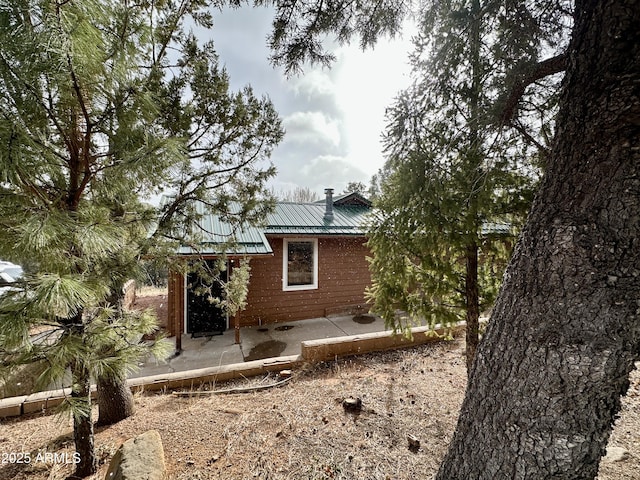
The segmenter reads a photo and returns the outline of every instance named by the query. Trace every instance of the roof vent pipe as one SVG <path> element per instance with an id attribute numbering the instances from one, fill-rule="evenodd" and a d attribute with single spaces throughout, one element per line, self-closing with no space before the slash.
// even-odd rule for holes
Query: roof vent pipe
<path id="1" fill-rule="evenodd" d="M 333 210 L 333 200 L 332 196 L 334 190 L 330 188 L 325 189 L 326 201 L 326 205 L 324 217 L 323 217 L 325 221 L 329 222 L 333 221 L 334 217 Z"/>

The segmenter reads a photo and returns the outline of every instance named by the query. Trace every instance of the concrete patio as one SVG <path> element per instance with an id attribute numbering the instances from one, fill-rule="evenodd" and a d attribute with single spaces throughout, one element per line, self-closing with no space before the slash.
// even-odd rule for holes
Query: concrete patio
<path id="1" fill-rule="evenodd" d="M 235 344 L 235 333 L 232 329 L 219 336 L 196 338 L 186 335 L 182 337 L 183 351 L 178 355 L 173 354 L 163 361 L 149 360 L 140 364 L 140 370 L 128 378 L 127 382 L 131 389 L 148 391 L 174 389 L 192 389 L 208 382 L 223 381 L 240 377 L 247 377 L 294 368 L 304 363 L 330 360 L 343 356 L 413 346 L 428 343 L 461 333 L 464 329 L 464 322 L 449 328 L 436 326 L 434 330 L 425 326 L 413 327 L 411 339 L 401 334 L 395 335 L 384 327 L 384 323 L 380 318 L 368 315 L 354 316 L 324 317 L 300 321 L 242 328 L 240 332 L 241 344 Z M 0 399 L 0 418 L 47 411 L 61 404 L 70 395 L 70 388 Z M 175 338 L 168 338 L 168 348 L 173 351 Z M 95 397 L 96 390 L 94 385 L 91 393 Z"/>
<path id="2" fill-rule="evenodd" d="M 386 331 L 384 321 L 379 317 L 367 314 L 363 315 L 334 316 L 258 326 L 242 327 L 240 331 L 241 344 L 235 344 L 235 333 L 232 328 L 220 335 L 207 337 L 195 338 L 188 334 L 182 334 L 182 352 L 176 356 L 174 352 L 165 361 L 157 361 L 152 358 L 140 364 L 140 370 L 130 375 L 129 378 L 136 378 L 248 362 L 267 358 L 300 355 L 302 342 L 306 341 L 358 335 Z M 172 337 L 164 341 L 170 342 L 172 352 L 176 338 Z"/>

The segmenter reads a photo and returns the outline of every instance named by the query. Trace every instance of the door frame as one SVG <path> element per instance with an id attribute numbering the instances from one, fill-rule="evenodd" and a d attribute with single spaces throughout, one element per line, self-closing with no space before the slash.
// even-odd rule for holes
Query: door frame
<path id="1" fill-rule="evenodd" d="M 184 309 L 183 316 L 183 334 L 188 335 L 188 315 L 189 307 L 188 296 L 188 291 L 187 287 L 188 283 L 188 274 L 185 274 L 183 278 L 184 278 L 183 287 Z M 226 262 L 227 282 L 231 274 L 230 267 L 230 262 L 228 258 Z M 225 312 L 225 317 L 226 327 L 225 331 L 230 329 L 229 320 L 229 316 L 227 312 Z"/>

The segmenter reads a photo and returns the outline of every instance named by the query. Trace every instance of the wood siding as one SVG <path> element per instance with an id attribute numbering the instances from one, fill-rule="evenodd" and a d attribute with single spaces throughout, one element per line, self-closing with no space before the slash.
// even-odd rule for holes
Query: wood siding
<path id="1" fill-rule="evenodd" d="M 371 283 L 371 278 L 366 257 L 370 255 L 369 249 L 364 245 L 365 239 L 361 237 L 318 237 L 318 288 L 313 290 L 283 291 L 283 237 L 268 236 L 274 255 L 255 257 L 251 258 L 251 275 L 246 308 L 240 314 L 240 325 L 243 326 L 299 320 L 319 317 L 353 310 L 368 311 L 364 294 L 365 290 Z M 169 278 L 168 313 L 168 328 L 171 336 L 184 329 L 184 280 L 181 274 L 173 272 Z M 234 326 L 234 321 L 230 318 L 229 324 Z"/>
<path id="2" fill-rule="evenodd" d="M 368 311 L 364 295 L 365 288 L 371 284 L 371 278 L 366 257 L 370 254 L 363 237 L 319 237 L 318 242 L 318 288 L 314 290 L 283 291 L 283 237 L 268 236 L 273 252 L 273 256 L 265 257 L 256 257 L 251 260 L 251 275 L 247 307 L 241 314 L 241 325 L 252 325 L 305 319 L 325 316 L 329 313 L 337 313 L 343 308 L 358 306 Z"/>
<path id="3" fill-rule="evenodd" d="M 168 311 L 167 328 L 170 336 L 174 336 L 179 332 L 184 331 L 184 310 L 185 306 L 184 291 L 184 276 L 181 274 L 170 270 L 169 274 L 168 289 Z"/>

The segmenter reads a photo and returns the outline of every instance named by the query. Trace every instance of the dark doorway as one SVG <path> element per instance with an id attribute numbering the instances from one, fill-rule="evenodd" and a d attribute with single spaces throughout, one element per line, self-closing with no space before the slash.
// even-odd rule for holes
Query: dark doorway
<path id="1" fill-rule="evenodd" d="M 190 272 L 187 277 L 187 317 L 186 321 L 187 329 L 187 333 L 191 333 L 193 337 L 220 335 L 227 329 L 227 316 L 225 311 L 217 305 L 209 300 L 210 296 L 214 298 L 222 298 L 224 293 L 222 283 L 227 281 L 227 271 L 220 272 L 220 281 L 214 281 L 210 288 L 210 293 L 199 294 L 197 293 L 203 285 L 202 281 L 198 275 Z"/>

